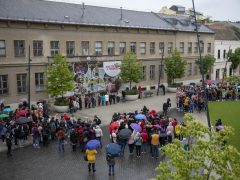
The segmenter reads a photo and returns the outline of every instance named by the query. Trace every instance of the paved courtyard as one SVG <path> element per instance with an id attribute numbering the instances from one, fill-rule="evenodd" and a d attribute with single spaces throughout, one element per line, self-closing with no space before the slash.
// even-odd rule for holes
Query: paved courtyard
<path id="1" fill-rule="evenodd" d="M 105 157 L 105 148 L 98 151 L 95 174 L 88 174 L 87 163 L 83 159 L 83 153 L 79 150 L 76 152 L 72 152 L 69 144 L 66 146 L 65 153 L 61 154 L 57 152 L 57 142 L 53 142 L 47 147 L 42 147 L 39 149 L 33 149 L 31 145 L 23 148 L 18 148 L 13 151 L 13 157 L 9 158 L 6 157 L 6 152 L 0 152 L 0 180 L 52 180 L 63 180 L 67 179 L 76 180 L 74 179 L 83 180 L 103 180 L 108 179 L 135 180 L 145 180 L 156 176 L 156 172 L 155 169 L 162 159 L 152 159 L 149 153 L 143 154 L 141 158 L 137 158 L 135 155 L 131 156 L 128 152 L 128 146 L 125 150 L 125 156 L 116 158 L 115 176 L 108 176 L 108 168 Z M 135 102 L 129 102 L 121 103 L 109 106 L 99 107 L 91 109 L 85 109 L 74 114 L 74 116 L 81 117 L 91 117 L 96 114 L 102 119 L 103 124 L 102 128 L 104 132 L 103 144 L 105 145 L 109 143 L 109 135 L 107 131 L 106 125 L 110 122 L 113 112 L 127 112 L 141 109 L 145 105 L 151 109 L 162 110 L 162 103 L 165 102 L 168 97 L 171 98 L 173 107 L 175 107 L 175 94 L 169 94 L 165 96 L 155 96 L 148 98 L 139 100 Z M 182 119 L 182 114 L 172 110 L 171 116 Z M 3 144 L 0 142 L 0 148 L 3 148 Z"/>

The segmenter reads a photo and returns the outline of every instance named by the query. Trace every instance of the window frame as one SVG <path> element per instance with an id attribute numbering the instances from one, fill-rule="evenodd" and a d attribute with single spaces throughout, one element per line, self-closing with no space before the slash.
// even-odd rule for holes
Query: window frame
<path id="1" fill-rule="evenodd" d="M 194 63 L 190 62 L 186 65 L 188 65 L 188 69 L 187 67 L 188 71 L 187 76 L 192 76 L 192 70 L 193 64 Z"/>
<path id="2" fill-rule="evenodd" d="M 50 54 L 53 58 L 56 54 L 59 54 L 60 50 L 59 41 L 50 41 Z"/>
<path id="3" fill-rule="evenodd" d="M 6 74 L 1 74 L 0 77 L 0 95 L 6 95 L 10 92 L 7 91 L 9 91 L 8 84 L 8 75 Z M 6 79 L 4 79 L 5 76 Z"/>
<path id="4" fill-rule="evenodd" d="M 136 54 L 137 53 L 136 48 L 136 44 L 137 46 L 136 42 L 130 42 L 130 52 L 133 52 L 131 53 Z"/>
<path id="5" fill-rule="evenodd" d="M 145 55 L 146 53 L 146 42 L 141 42 L 140 45 L 140 53 L 141 55 Z"/>
<path id="6" fill-rule="evenodd" d="M 113 41 L 108 41 L 108 47 L 107 45 L 108 53 L 109 56 L 114 56 L 115 54 L 115 42 Z M 113 46 L 110 46 L 111 45 Z"/>
<path id="7" fill-rule="evenodd" d="M 197 54 L 198 52 L 198 42 L 195 42 L 194 47 L 194 53 Z"/>
<path id="8" fill-rule="evenodd" d="M 142 79 L 141 77 L 142 81 L 146 81 L 146 66 L 142 66 Z"/>
<path id="9" fill-rule="evenodd" d="M 192 53 L 192 42 L 188 42 L 188 53 Z"/>
<path id="10" fill-rule="evenodd" d="M 184 42 L 179 42 L 179 52 L 180 54 L 184 54 Z"/>
<path id="11" fill-rule="evenodd" d="M 0 44 L 1 46 L 1 42 L 3 42 L 3 46 L 2 47 L 0 46 L 0 57 L 6 57 L 6 44 L 5 40 L 0 39 Z M 1 55 L 1 51 L 5 53 L 3 53 Z"/>
<path id="12" fill-rule="evenodd" d="M 173 51 L 173 42 L 168 42 L 168 54 L 171 54 Z"/>
<path id="13" fill-rule="evenodd" d="M 126 42 L 120 42 L 119 45 L 119 53 L 120 55 L 124 55 L 126 52 Z M 122 46 L 123 45 L 125 46 Z"/>
<path id="14" fill-rule="evenodd" d="M 33 40 L 33 55 L 34 57 L 38 57 L 43 56 L 43 41 L 41 40 Z"/>
<path id="15" fill-rule="evenodd" d="M 71 57 L 75 56 L 75 41 L 66 41 L 66 55 L 67 57 Z"/>
<path id="16" fill-rule="evenodd" d="M 85 56 L 89 56 L 89 49 L 90 45 L 89 41 L 81 41 L 81 47 L 82 55 Z"/>
<path id="17" fill-rule="evenodd" d="M 24 57 L 25 55 L 25 40 L 14 40 L 14 53 L 15 57 Z M 21 46 L 23 47 L 20 47 Z"/>
<path id="18" fill-rule="evenodd" d="M 211 48 L 212 50 L 211 46 L 211 43 L 208 43 L 207 52 L 210 53 L 211 53 Z"/>
<path id="19" fill-rule="evenodd" d="M 156 53 L 155 51 L 156 45 L 155 47 L 155 42 L 150 42 L 150 54 L 153 55 Z"/>
<path id="20" fill-rule="evenodd" d="M 222 50 L 218 49 L 217 54 L 217 59 L 220 59 L 221 57 L 221 51 Z"/>
<path id="21" fill-rule="evenodd" d="M 35 91 L 38 92 L 44 91 L 44 85 L 45 87 L 44 79 L 45 81 L 44 72 L 36 72 L 35 75 Z M 42 78 L 41 76 L 42 74 Z"/>
<path id="22" fill-rule="evenodd" d="M 27 73 L 20 73 L 18 74 L 17 75 L 17 93 L 19 94 L 23 94 L 27 93 Z M 18 83 L 19 81 L 21 85 L 19 86 Z M 21 89 L 19 92 L 19 88 Z M 19 76 L 20 80 L 18 78 Z"/>
<path id="23" fill-rule="evenodd" d="M 102 56 L 103 52 L 103 42 L 101 41 L 95 41 L 95 53 L 93 53 L 97 56 Z"/>
<path id="24" fill-rule="evenodd" d="M 149 76 L 150 80 L 155 80 L 155 65 L 150 65 L 150 69 Z"/>

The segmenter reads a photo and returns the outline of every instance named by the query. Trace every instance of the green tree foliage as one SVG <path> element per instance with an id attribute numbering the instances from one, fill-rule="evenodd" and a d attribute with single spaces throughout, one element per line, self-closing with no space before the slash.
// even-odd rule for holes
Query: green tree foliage
<path id="1" fill-rule="evenodd" d="M 139 82 L 140 82 L 142 75 L 142 65 L 141 63 L 137 61 L 136 55 L 130 52 L 127 52 L 124 56 L 120 67 L 121 71 L 120 76 L 123 82 L 126 83 L 130 83 L 130 90 L 132 86 L 132 82 L 138 83 Z"/>
<path id="2" fill-rule="evenodd" d="M 214 65 L 215 59 L 213 55 L 208 54 L 206 55 L 203 57 L 202 56 L 202 61 L 198 60 L 197 59 L 196 64 L 198 64 L 200 71 L 201 74 L 207 74 L 210 70 L 213 65 Z M 202 63 L 203 65 L 203 70 L 202 67 Z"/>
<path id="3" fill-rule="evenodd" d="M 184 125 L 181 130 L 184 137 L 186 137 L 189 148 L 187 151 L 183 149 L 183 143 L 176 139 L 170 144 L 169 144 L 160 149 L 166 156 L 166 161 L 160 163 L 158 167 L 156 168 L 159 174 L 155 179 L 168 180 L 187 180 L 196 179 L 200 180 L 217 179 L 236 179 L 236 180 L 240 178 L 240 154 L 235 147 L 227 144 L 226 143 L 229 138 L 233 133 L 233 128 L 225 126 L 222 131 L 210 133 L 209 129 L 204 125 L 195 119 L 193 117 L 191 114 L 186 114 L 184 118 L 185 120 Z"/>
<path id="4" fill-rule="evenodd" d="M 234 53 L 231 51 L 229 51 L 227 57 L 228 55 L 228 61 L 231 62 L 231 68 L 234 70 L 236 70 L 240 63 L 240 48 L 236 48 Z"/>
<path id="5" fill-rule="evenodd" d="M 237 76 L 233 75 L 234 76 L 230 76 L 227 78 L 227 82 L 231 85 L 235 85 L 240 83 L 240 80 Z"/>
<path id="6" fill-rule="evenodd" d="M 55 98 L 60 96 L 62 100 L 63 98 L 64 100 L 64 93 L 68 91 L 73 91 L 73 72 L 69 70 L 68 66 L 67 59 L 60 54 L 56 54 L 58 55 L 55 55 L 53 64 L 52 65 L 48 67 L 48 81 L 47 90 L 51 97 L 55 97 Z"/>
<path id="7" fill-rule="evenodd" d="M 186 60 L 182 59 L 179 52 L 175 49 L 173 53 L 168 57 L 164 60 L 165 70 L 166 73 L 168 78 L 168 85 L 173 85 L 176 78 L 182 78 L 184 76 L 185 72 L 185 67 L 187 63 Z"/>

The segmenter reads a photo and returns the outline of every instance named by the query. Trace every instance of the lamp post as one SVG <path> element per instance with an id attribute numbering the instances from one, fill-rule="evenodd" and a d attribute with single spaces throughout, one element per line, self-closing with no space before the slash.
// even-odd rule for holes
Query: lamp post
<path id="1" fill-rule="evenodd" d="M 30 96 L 31 94 L 30 89 L 31 91 L 30 87 L 31 83 L 30 85 L 30 71 L 31 63 L 30 65 L 31 60 L 30 55 L 30 46 L 29 44 L 29 48 L 28 61 L 28 104 L 29 112 L 31 108 L 30 101 Z"/>
<path id="2" fill-rule="evenodd" d="M 159 76 L 158 87 L 157 92 L 157 96 L 159 93 L 160 86 L 160 82 L 162 71 L 163 61 L 164 51 L 164 47 L 165 46 L 161 47 L 161 56 L 162 54 L 160 61 L 160 65 Z"/>
<path id="3" fill-rule="evenodd" d="M 208 104 L 208 99 L 206 90 L 205 81 L 203 70 L 204 66 L 201 54 L 200 42 L 199 37 L 200 37 L 198 29 L 198 25 L 197 22 L 195 9 L 194 0 L 192 0 L 193 8 L 194 17 L 196 32 L 197 36 L 198 48 L 199 52 L 199 56 L 200 66 L 201 64 L 200 68 L 202 79 L 202 84 L 204 92 L 204 97 L 206 112 L 208 126 L 210 131 L 211 131 L 211 125 L 209 113 Z"/>

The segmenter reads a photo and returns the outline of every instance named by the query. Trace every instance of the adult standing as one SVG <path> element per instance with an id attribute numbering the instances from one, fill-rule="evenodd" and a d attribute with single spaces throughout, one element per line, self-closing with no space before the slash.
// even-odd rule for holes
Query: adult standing
<path id="1" fill-rule="evenodd" d="M 70 141 L 72 145 L 72 151 L 76 151 L 78 140 L 78 136 L 76 130 L 74 128 L 71 130 L 70 137 Z"/>
<path id="2" fill-rule="evenodd" d="M 91 171 L 95 172 L 96 171 L 95 166 L 96 157 L 97 151 L 94 149 L 90 150 L 92 149 L 86 149 L 86 153 L 88 161 L 88 168 L 89 174 Z"/>
<path id="3" fill-rule="evenodd" d="M 6 133 L 5 137 L 6 137 L 7 152 L 7 156 L 9 157 L 12 156 L 11 151 L 12 143 L 13 135 L 11 131 L 9 129 Z"/>
<path id="4" fill-rule="evenodd" d="M 105 98 L 106 106 L 108 105 L 109 99 L 109 94 L 105 94 Z"/>
<path id="5" fill-rule="evenodd" d="M 140 133 L 137 133 L 134 139 L 135 140 L 136 152 L 137 157 L 140 157 L 141 153 L 141 149 L 143 140 Z"/>
<path id="6" fill-rule="evenodd" d="M 102 147 L 102 143 L 101 138 L 103 135 L 102 129 L 101 129 L 99 125 L 95 125 L 97 126 L 94 128 L 96 140 L 97 139 L 100 143 L 101 149 Z"/>
<path id="7" fill-rule="evenodd" d="M 142 97 L 142 88 L 139 84 L 137 91 L 138 89 L 139 97 L 137 98 L 141 99 Z"/>
<path id="8" fill-rule="evenodd" d="M 109 166 L 109 176 L 111 176 L 111 173 L 114 177 L 114 172 L 115 160 L 114 156 L 112 156 L 109 154 L 107 154 L 106 158 L 108 166 Z"/>
<path id="9" fill-rule="evenodd" d="M 56 135 L 58 139 L 58 148 L 59 152 L 64 152 L 64 147 L 65 133 L 63 129 L 61 127 L 60 129 L 56 134 Z"/>
<path id="10" fill-rule="evenodd" d="M 158 148 L 160 143 L 159 140 L 159 136 L 157 132 L 158 131 L 154 131 L 151 137 L 151 141 L 152 151 L 152 158 L 155 158 L 153 157 L 158 158 L 159 156 L 159 152 Z"/>

